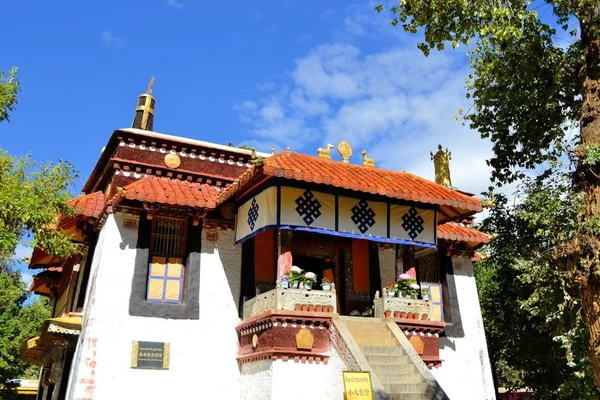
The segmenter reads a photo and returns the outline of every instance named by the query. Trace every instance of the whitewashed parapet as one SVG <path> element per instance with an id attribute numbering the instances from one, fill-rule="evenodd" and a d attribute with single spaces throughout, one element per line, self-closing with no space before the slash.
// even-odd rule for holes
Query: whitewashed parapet
<path id="1" fill-rule="evenodd" d="M 392 312 L 403 312 L 422 315 L 426 314 L 431 317 L 433 315 L 431 302 L 425 300 L 394 297 L 389 297 L 386 296 L 382 297 L 375 297 L 374 303 L 375 317 L 380 318 L 384 316 L 384 312 L 388 310 Z"/>
<path id="2" fill-rule="evenodd" d="M 333 312 L 337 313 L 337 304 L 336 293 L 334 290 L 330 291 L 297 289 L 287 289 L 277 288 L 261 294 L 244 302 L 244 319 L 256 316 L 268 311 L 273 311 L 282 310 L 293 311 L 296 305 L 319 306 L 324 306 L 333 307 Z"/>

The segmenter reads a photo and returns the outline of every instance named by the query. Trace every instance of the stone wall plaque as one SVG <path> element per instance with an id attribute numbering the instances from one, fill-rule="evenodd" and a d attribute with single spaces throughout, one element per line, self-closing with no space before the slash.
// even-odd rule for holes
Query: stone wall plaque
<path id="1" fill-rule="evenodd" d="M 170 351 L 170 343 L 160 342 L 133 341 L 132 348 L 132 357 L 131 368 L 142 369 L 169 369 Z"/>

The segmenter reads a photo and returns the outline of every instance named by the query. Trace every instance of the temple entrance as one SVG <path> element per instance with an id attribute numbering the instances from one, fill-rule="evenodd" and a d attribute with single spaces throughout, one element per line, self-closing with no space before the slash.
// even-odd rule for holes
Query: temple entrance
<path id="1" fill-rule="evenodd" d="M 348 261 L 351 259 L 351 240 L 340 238 L 334 238 L 324 235 L 300 232 L 296 232 L 293 239 L 292 252 L 293 264 L 301 268 L 306 271 L 314 272 L 317 276 L 317 282 L 313 290 L 321 290 L 320 284 L 322 279 L 326 278 L 335 284 L 335 289 L 337 297 L 337 309 L 339 314 L 346 315 L 350 312 L 346 308 L 346 293 L 347 289 L 346 284 L 345 273 Z"/>

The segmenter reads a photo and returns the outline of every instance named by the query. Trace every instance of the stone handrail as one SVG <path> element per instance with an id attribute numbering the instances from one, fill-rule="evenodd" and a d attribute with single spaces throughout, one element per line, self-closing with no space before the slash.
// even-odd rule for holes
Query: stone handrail
<path id="1" fill-rule="evenodd" d="M 392 312 L 402 312 L 414 314 L 418 314 L 420 318 L 423 314 L 427 314 L 432 319 L 432 303 L 428 301 L 416 299 L 383 296 L 385 297 L 376 297 L 374 300 L 374 309 L 376 318 L 380 318 L 384 316 L 384 312 L 388 310 Z"/>
<path id="2" fill-rule="evenodd" d="M 376 375 L 349 331 L 344 321 L 334 319 L 330 330 L 331 334 L 330 338 L 331 344 L 338 353 L 345 365 L 345 370 L 352 371 L 367 371 L 371 372 L 371 377 L 372 385 L 374 390 L 382 390 L 383 386 Z"/>
<path id="3" fill-rule="evenodd" d="M 319 306 L 324 306 L 333 307 L 333 312 L 337 314 L 337 302 L 335 290 L 327 291 L 320 290 L 288 289 L 276 288 L 267 292 L 260 294 L 244 303 L 244 311 L 243 315 L 244 319 L 256 316 L 265 312 L 282 310 L 293 311 L 296 305 Z"/>

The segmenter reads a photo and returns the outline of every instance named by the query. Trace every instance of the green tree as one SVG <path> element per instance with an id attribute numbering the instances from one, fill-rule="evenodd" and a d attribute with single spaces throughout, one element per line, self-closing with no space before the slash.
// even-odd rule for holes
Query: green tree
<path id="1" fill-rule="evenodd" d="M 559 246 L 555 255 L 555 268 L 568 272 L 569 281 L 577 287 L 579 301 L 582 306 L 582 322 L 589 338 L 587 347 L 595 384 L 600 388 L 600 107 L 600 3 L 596 0 L 547 0 L 534 3 L 530 0 L 499 1 L 495 0 L 400 0 L 392 9 L 392 25 L 399 25 L 407 32 L 424 35 L 418 46 L 426 56 L 433 49 L 442 50 L 448 44 L 455 48 L 462 44 L 470 46 L 468 52 L 472 72 L 467 80 L 467 97 L 473 100 L 472 108 L 462 116 L 481 136 L 492 140 L 494 155 L 488 162 L 493 167 L 492 178 L 500 184 L 523 178 L 527 170 L 555 161 L 565 153 L 564 139 L 574 126 L 579 127 L 575 147 L 575 170 L 569 185 L 575 193 L 580 194 L 573 235 L 569 235 L 570 245 Z M 538 12 L 545 7 L 543 20 Z M 382 11 L 384 5 L 378 5 L 375 10 Z"/>
<path id="2" fill-rule="evenodd" d="M 65 233 L 58 228 L 58 221 L 62 215 L 73 215 L 74 211 L 67 202 L 71 195 L 69 191 L 77 175 L 72 166 L 67 162 L 35 164 L 29 155 L 22 157 L 14 157 L 0 147 L 0 398 L 7 399 L 15 395 L 10 381 L 28 374 L 27 366 L 19 360 L 19 345 L 22 340 L 36 332 L 44 320 L 51 315 L 46 301 L 35 300 L 27 305 L 28 294 L 20 273 L 16 269 L 15 250 L 19 244 L 28 244 L 40 247 L 49 253 L 62 257 L 67 257 L 78 252 L 79 248 Z M 3 79 L 4 74 L 0 73 L 0 122 L 8 119 L 8 113 L 13 110 L 17 102 L 16 96 L 20 89 L 14 67 L 7 80 Z"/>
<path id="3" fill-rule="evenodd" d="M 45 319 L 50 318 L 50 311 L 47 300 L 35 300 L 29 304 L 26 304 L 28 297 L 25 285 L 19 272 L 6 270 L 0 274 L 0 398 L 5 399 L 14 398 L 15 394 L 13 389 L 15 385 L 10 381 L 19 378 L 37 378 L 37 376 L 29 376 L 33 371 L 19 359 L 19 348 L 21 341 L 35 334 Z"/>
<path id="4" fill-rule="evenodd" d="M 0 215 L 0 272 L 5 268 L 11 265 L 13 255 L 18 244 L 22 244 L 31 237 L 31 244 L 60 257 L 67 257 L 77 252 L 78 246 L 74 243 L 61 231 L 56 226 L 61 215 L 73 215 L 74 211 L 67 202 L 72 196 L 69 190 L 77 176 L 72 166 L 68 162 L 60 161 L 56 164 L 49 163 L 35 164 L 29 155 L 22 157 L 15 157 L 0 148 Z"/>
<path id="5" fill-rule="evenodd" d="M 505 196 L 498 196 L 495 207 L 479 228 L 485 231 L 499 233 L 498 237 L 486 249 L 492 257 L 477 264 L 475 272 L 488 342 L 488 347 L 498 386 L 510 388 L 532 388 L 539 399 L 597 399 L 600 395 L 592 379 L 587 350 L 587 334 L 583 321 L 577 286 L 572 279 L 573 271 L 561 268 L 557 262 L 564 254 L 562 247 L 576 231 L 575 227 L 580 198 L 571 188 L 570 178 L 562 171 L 537 179 L 526 179 L 518 193 L 518 203 L 509 206 Z"/>
<path id="6" fill-rule="evenodd" d="M 9 73 L 8 78 L 4 79 L 5 73 L 0 71 L 0 123 L 4 120 L 8 120 L 8 113 L 14 110 L 17 103 L 17 94 L 21 89 L 19 81 L 17 78 L 17 68 L 13 67 Z"/>

